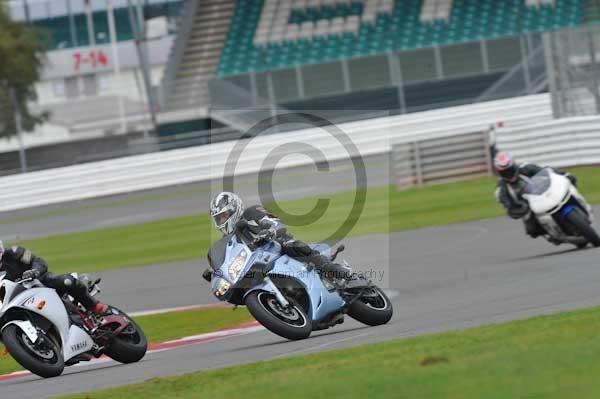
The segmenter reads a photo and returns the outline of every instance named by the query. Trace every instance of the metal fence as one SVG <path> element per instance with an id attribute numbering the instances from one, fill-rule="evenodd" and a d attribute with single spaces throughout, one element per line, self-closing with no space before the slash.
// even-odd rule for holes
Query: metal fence
<path id="1" fill-rule="evenodd" d="M 600 163 L 600 116 L 579 116 L 526 124 L 522 126 L 509 126 L 496 129 L 491 139 L 487 131 L 465 134 L 439 133 L 433 137 L 423 140 L 412 140 L 402 139 L 395 141 L 392 147 L 396 182 L 399 190 L 417 186 L 488 175 L 492 175 L 490 146 L 491 142 L 499 149 L 509 151 L 521 161 L 562 168 L 587 165 L 594 165 Z"/>
<path id="2" fill-rule="evenodd" d="M 381 54 L 365 57 L 313 64 L 226 77 L 218 79 L 248 91 L 252 97 L 265 99 L 270 103 L 289 104 L 307 99 L 345 94 L 383 88 L 396 88 L 397 112 L 402 113 L 414 110 L 410 103 L 419 103 L 418 94 L 410 91 L 410 86 L 431 82 L 498 74 L 491 80 L 490 84 L 517 65 L 527 61 L 532 54 L 539 55 L 540 34 L 532 33 L 520 36 L 514 36 L 427 48 Z M 527 88 L 532 83 L 528 76 L 521 80 L 521 86 L 503 95 L 528 94 Z M 210 95 L 211 99 L 219 98 L 222 106 L 227 106 L 222 100 L 224 96 L 219 90 L 219 86 L 211 83 Z M 450 105 L 458 103 L 451 99 L 433 98 L 432 101 Z M 532 68 L 528 68 L 525 74 L 530 72 Z M 231 108 L 237 107 L 234 101 Z"/>
<path id="3" fill-rule="evenodd" d="M 591 25 L 576 29 L 548 32 L 544 37 L 544 46 L 548 67 L 549 82 L 552 95 L 554 116 L 558 118 L 583 115 L 600 115 L 600 25 Z"/>

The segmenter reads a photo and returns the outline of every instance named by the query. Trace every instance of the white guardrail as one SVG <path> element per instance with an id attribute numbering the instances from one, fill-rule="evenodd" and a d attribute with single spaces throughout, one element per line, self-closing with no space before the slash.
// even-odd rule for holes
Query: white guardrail
<path id="1" fill-rule="evenodd" d="M 221 143 L 84 164 L 4 177 L 0 178 L 0 201 L 0 211 L 6 211 L 169 186 L 221 178 L 232 171 L 226 171 L 226 161 L 238 142 Z M 391 144 L 394 140 L 410 136 L 425 138 L 443 134 L 459 134 L 483 130 L 499 122 L 517 129 L 525 124 L 540 123 L 551 119 L 550 97 L 546 94 L 455 107 L 397 116 L 392 116 L 337 125 L 358 149 L 361 156 L 381 154 L 391 151 Z M 328 131 L 320 128 L 312 128 L 297 131 L 256 137 L 250 140 L 241 154 L 235 170 L 236 175 L 258 172 L 275 166 L 262 164 L 268 157 L 282 151 L 280 146 L 291 143 L 304 143 L 318 148 L 328 161 L 347 159 L 350 155 Z M 307 156 L 297 156 L 284 157 L 277 164 L 278 168 L 293 167 L 313 163 Z"/>
<path id="2" fill-rule="evenodd" d="M 567 167 L 583 165 L 600 164 L 600 116 L 586 116 L 560 119 L 521 127 L 499 129 L 496 133 L 496 144 L 499 149 L 510 151 L 517 160 L 556 167 Z"/>

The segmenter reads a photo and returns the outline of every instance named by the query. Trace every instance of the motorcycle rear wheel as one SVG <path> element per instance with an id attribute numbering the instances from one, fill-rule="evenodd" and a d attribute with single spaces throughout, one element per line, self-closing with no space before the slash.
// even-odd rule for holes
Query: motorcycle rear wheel
<path id="1" fill-rule="evenodd" d="M 62 374 L 65 366 L 62 353 L 57 346 L 53 343 L 51 339 L 44 337 L 49 347 L 42 352 L 41 350 L 36 350 L 34 345 L 20 328 L 15 325 L 7 325 L 2 332 L 2 339 L 6 348 L 12 357 L 24 368 L 41 377 L 48 378 L 56 377 Z"/>
<path id="2" fill-rule="evenodd" d="M 291 303 L 289 308 L 285 309 L 280 306 L 274 294 L 266 291 L 253 291 L 246 298 L 245 303 L 252 316 L 262 325 L 272 332 L 282 337 L 292 340 L 299 340 L 307 338 L 312 333 L 312 324 L 305 311 L 297 304 Z"/>
<path id="3" fill-rule="evenodd" d="M 361 297 L 354 301 L 349 307 L 347 312 L 349 316 L 362 323 L 371 326 L 376 326 L 385 324 L 389 322 L 393 315 L 393 308 L 390 300 L 384 292 L 379 287 L 372 287 L 373 295 L 369 296 Z"/>
<path id="4" fill-rule="evenodd" d="M 105 350 L 105 354 L 114 360 L 125 364 L 134 363 L 140 361 L 146 354 L 148 345 L 146 336 L 140 326 L 132 319 L 128 317 L 130 322 L 129 326 L 113 339 Z M 126 314 L 119 310 L 122 315 Z"/>
<path id="5" fill-rule="evenodd" d="M 574 208 L 566 217 L 565 219 L 574 226 L 581 235 L 591 243 L 594 247 L 600 247 L 600 237 L 594 228 L 590 221 L 588 216 L 582 210 L 578 208 Z"/>

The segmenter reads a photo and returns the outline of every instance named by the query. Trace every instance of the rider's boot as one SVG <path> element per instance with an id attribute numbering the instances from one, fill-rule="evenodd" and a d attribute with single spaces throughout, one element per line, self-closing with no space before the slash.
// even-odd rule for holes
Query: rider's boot
<path id="1" fill-rule="evenodd" d="M 344 321 L 344 315 L 343 313 L 339 313 L 335 315 L 334 316 L 331 321 L 332 325 L 342 324 Z"/>
<path id="2" fill-rule="evenodd" d="M 563 243 L 559 240 L 549 235 L 546 236 L 547 241 L 548 241 L 553 244 L 557 246 Z"/>
<path id="3" fill-rule="evenodd" d="M 340 312 L 330 316 L 330 317 L 326 318 L 318 323 L 315 327 L 316 327 L 316 330 L 322 330 L 330 328 L 336 325 L 341 324 L 344 322 L 344 314 Z"/>
<path id="4" fill-rule="evenodd" d="M 337 263 L 333 262 L 326 257 L 322 256 L 319 262 L 315 262 L 316 267 L 319 271 L 321 278 L 327 281 L 337 289 L 340 290 L 345 288 L 348 282 L 352 279 L 353 275 L 351 269 L 347 267 Z"/>

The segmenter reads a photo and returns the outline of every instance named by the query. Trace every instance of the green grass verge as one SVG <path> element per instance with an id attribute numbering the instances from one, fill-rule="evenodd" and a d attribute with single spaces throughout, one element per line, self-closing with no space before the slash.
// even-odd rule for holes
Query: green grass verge
<path id="1" fill-rule="evenodd" d="M 238 325 L 242 323 L 254 320 L 245 307 L 237 308 L 208 308 L 195 310 L 144 316 L 134 318 L 147 335 L 149 341 L 155 343 L 162 342 L 183 337 L 206 333 Z"/>
<path id="2" fill-rule="evenodd" d="M 151 343 L 157 343 L 189 336 L 206 333 L 234 326 L 253 320 L 246 308 L 238 308 L 234 310 L 230 308 L 207 308 L 202 309 L 145 316 L 135 317 L 136 322 L 141 326 Z M 20 370 L 23 368 L 8 355 L 0 357 L 0 374 L 4 374 Z M 0 344 L 0 351 L 4 348 Z"/>
<path id="3" fill-rule="evenodd" d="M 81 271 L 94 272 L 132 266 L 137 266 L 204 257 L 210 243 L 218 237 L 207 214 L 199 214 L 159 221 L 30 240 L 22 243 L 47 259 L 55 272 Z M 397 192 L 393 187 L 372 188 L 367 191 L 363 212 L 349 217 L 359 221 L 347 235 L 359 235 L 397 231 L 435 225 L 443 225 L 500 216 L 504 213 L 494 200 L 495 179 L 484 178 Z M 325 196 L 331 200 L 329 206 L 321 218 L 314 222 L 282 216 L 283 221 L 294 226 L 290 230 L 298 237 L 307 241 L 318 241 L 330 236 L 350 214 L 354 199 L 354 193 L 347 192 Z M 600 175 L 597 168 L 580 168 L 573 171 L 578 177 L 582 191 L 592 203 L 600 203 Z M 315 197 L 281 203 L 281 209 L 290 214 L 303 214 L 312 209 L 318 201 Z"/>
<path id="4" fill-rule="evenodd" d="M 257 363 L 161 379 L 157 378 L 138 384 L 61 398 L 112 399 L 173 398 L 186 399 L 212 397 L 241 398 L 445 398 L 558 398 L 598 398 L 600 394 L 597 378 L 600 368 L 598 357 L 600 350 L 600 308 L 593 308 L 466 330 L 392 341 L 311 355 Z"/>

